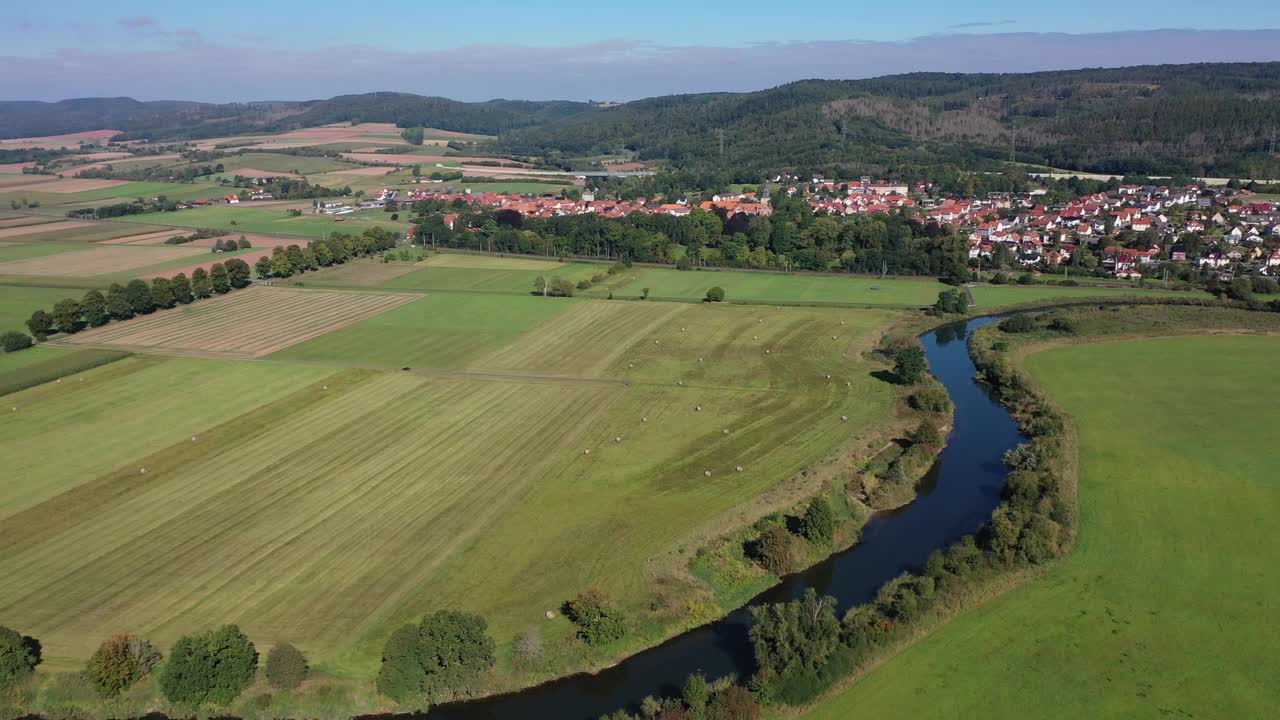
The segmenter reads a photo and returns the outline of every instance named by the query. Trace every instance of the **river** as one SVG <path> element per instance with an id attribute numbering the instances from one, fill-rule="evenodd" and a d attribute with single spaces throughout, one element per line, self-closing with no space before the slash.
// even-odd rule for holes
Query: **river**
<path id="1" fill-rule="evenodd" d="M 801 573 L 796 573 L 719 621 L 682 634 L 598 673 L 570 676 L 512 694 L 446 704 L 432 708 L 425 716 L 431 720 L 593 720 L 623 707 L 635 711 L 645 695 L 678 695 L 688 675 L 700 671 L 711 680 L 731 673 L 745 679 L 754 671 L 752 651 L 748 639 L 751 606 L 792 600 L 811 587 L 838 600 L 841 610 L 870 601 L 885 582 L 905 571 L 919 569 L 932 551 L 947 547 L 961 537 L 976 531 L 998 504 L 1005 477 L 1002 454 L 1023 441 L 1013 418 L 973 380 L 976 370 L 967 350 L 968 333 L 998 318 L 981 318 L 942 327 L 921 337 L 932 373 L 945 385 L 955 405 L 954 428 L 939 459 L 921 483 L 917 499 L 901 509 L 877 514 L 869 520 L 858 544 Z M 422 716 L 400 715 L 396 720 L 416 720 Z"/>

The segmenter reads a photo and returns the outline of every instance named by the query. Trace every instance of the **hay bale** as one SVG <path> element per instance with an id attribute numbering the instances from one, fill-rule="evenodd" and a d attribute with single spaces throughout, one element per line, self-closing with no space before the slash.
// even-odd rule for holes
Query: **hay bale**
<path id="1" fill-rule="evenodd" d="M 757 340 L 759 339 L 758 336 L 753 336 L 753 340 Z"/>
<path id="2" fill-rule="evenodd" d="M 326 385 L 321 389 L 326 390 L 328 390 L 328 386 Z"/>
<path id="3" fill-rule="evenodd" d="M 838 336 L 834 335 L 832 337 L 833 340 L 836 340 Z"/>
<path id="4" fill-rule="evenodd" d="M 765 350 L 765 354 L 770 354 L 771 351 L 767 349 Z"/>
<path id="5" fill-rule="evenodd" d="M 59 378 L 54 382 L 59 383 L 61 382 L 61 378 Z"/>
<path id="6" fill-rule="evenodd" d="M 683 386 L 683 381 L 678 381 L 678 385 Z"/>
<path id="7" fill-rule="evenodd" d="M 618 443 L 619 443 L 622 441 L 622 437 L 620 436 L 616 436 L 615 438 L 615 442 Z"/>
<path id="8" fill-rule="evenodd" d="M 728 430 L 727 428 L 722 430 L 722 433 L 726 435 L 730 433 L 729 428 Z"/>
<path id="9" fill-rule="evenodd" d="M 711 475 L 711 471 L 709 470 L 704 471 L 704 477 L 710 477 Z"/>
<path id="10" fill-rule="evenodd" d="M 195 442 L 197 441 L 197 437 L 196 436 L 192 436 L 191 438 L 191 442 Z"/>
<path id="11" fill-rule="evenodd" d="M 741 472 L 743 471 L 743 467 L 739 465 L 740 466 L 736 466 L 736 470 L 737 472 Z"/>
<path id="12" fill-rule="evenodd" d="M 843 421 L 847 422 L 848 420 L 848 416 L 846 415 L 842 415 L 841 417 L 841 421 Z"/>
<path id="13" fill-rule="evenodd" d="M 545 614 L 546 620 L 552 620 L 556 618 L 556 612 L 549 610 Z"/>
<path id="14" fill-rule="evenodd" d="M 643 422 L 641 423 L 647 423 L 647 415 L 646 417 L 642 417 L 641 421 Z"/>
<path id="15" fill-rule="evenodd" d="M 832 376 L 829 374 L 827 374 L 826 377 L 826 379 L 830 380 Z"/>
<path id="16" fill-rule="evenodd" d="M 147 473 L 147 469 L 144 467 L 140 469 L 141 474 L 145 474 Z"/>
<path id="17" fill-rule="evenodd" d="M 656 345 L 660 344 L 659 343 L 659 340 L 655 340 L 654 343 Z"/>
<path id="18" fill-rule="evenodd" d="M 633 363 L 629 363 L 628 366 L 630 368 L 634 368 L 634 364 Z"/>
<path id="19" fill-rule="evenodd" d="M 590 455 L 591 451 L 590 449 L 586 449 L 585 451 L 584 449 L 584 455 Z"/>
<path id="20" fill-rule="evenodd" d="M 695 411 L 700 412 L 701 410 L 701 406 L 699 405 L 700 406 L 695 406 Z"/>

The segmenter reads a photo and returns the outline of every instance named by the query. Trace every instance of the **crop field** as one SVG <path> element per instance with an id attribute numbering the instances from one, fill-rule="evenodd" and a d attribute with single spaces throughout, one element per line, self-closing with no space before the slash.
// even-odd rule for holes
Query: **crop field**
<path id="1" fill-rule="evenodd" d="M 93 226 L 94 223 L 85 221 L 66 220 L 57 222 L 28 225 L 21 225 L 0 229 L 0 238 L 17 238 L 21 239 L 29 235 L 36 235 Z"/>
<path id="2" fill-rule="evenodd" d="M 136 246 L 99 246 L 71 252 L 0 262 L 0 274 L 84 277 L 121 273 L 174 260 L 194 258 L 203 254 L 200 249 L 177 246 L 142 247 Z"/>
<path id="3" fill-rule="evenodd" d="M 23 576 L 24 583 L 0 583 L 0 616 L 41 639 L 48 669 L 77 669 L 103 636 L 128 629 L 167 644 L 190 629 L 237 621 L 261 647 L 286 638 L 305 650 L 317 667 L 348 677 L 369 678 L 390 628 L 438 607 L 460 608 L 484 614 L 504 656 L 516 631 L 539 621 L 552 648 L 569 641 L 572 625 L 542 618 L 580 588 L 599 587 L 641 617 L 653 592 L 651 560 L 672 553 L 695 532 L 837 448 L 890 412 L 894 389 L 871 376 L 862 355 L 874 330 L 892 316 L 878 311 L 667 304 L 469 294 L 396 295 L 262 287 L 81 333 L 58 346 L 146 347 L 157 352 L 260 354 L 296 341 L 261 361 L 138 355 L 6 397 L 18 411 L 0 415 L 0 453 L 20 469 L 21 483 L 0 503 L 0 577 Z M 349 324 L 363 300 L 399 305 Z M 73 444 L 78 453 L 51 452 Z"/>
<path id="4" fill-rule="evenodd" d="M 1073 554 L 1041 580 L 957 617 L 807 716 L 820 720 L 853 717 L 953 718 L 962 717 L 1025 718 L 1030 710 L 1039 718 L 1128 717 L 1237 718 L 1272 716 L 1280 701 L 1280 661 L 1274 651 L 1280 640 L 1280 578 L 1274 573 L 1275 517 L 1280 511 L 1280 452 L 1271 423 L 1280 395 L 1273 378 L 1280 337 L 1196 337 L 1075 346 L 1032 355 L 1026 365 L 1048 392 L 1075 419 L 1080 441 L 1080 534 Z"/>
<path id="5" fill-rule="evenodd" d="M 114 349 L 223 357 L 254 357 L 267 354 L 337 329 L 410 301 L 418 299 L 418 295 L 382 293 L 356 293 L 253 287 L 221 297 L 82 332 L 59 341 L 65 345 L 102 347 Z"/>
<path id="6" fill-rule="evenodd" d="M 1192 297 L 1209 298 L 1208 293 L 1138 288 L 1117 288 L 1082 286 L 1072 287 L 1045 285 L 1020 286 L 1016 285 L 978 285 L 971 288 L 975 304 L 980 308 L 989 308 L 1005 305 L 1046 300 L 1092 297 L 1142 296 L 1149 297 Z"/>
<path id="7" fill-rule="evenodd" d="M 375 222 L 307 213 L 297 217 L 290 217 L 285 206 L 217 205 L 170 212 L 160 212 L 129 216 L 126 222 L 224 229 L 233 232 L 246 232 L 288 234 L 317 238 L 339 232 L 354 234 L 373 227 L 382 227 L 392 231 L 405 232 L 413 225 L 405 221 L 391 222 L 387 213 L 384 219 Z"/>
<path id="8" fill-rule="evenodd" d="M 313 157 L 264 152 L 245 152 L 245 153 L 220 159 L 218 162 L 224 166 L 224 170 L 226 175 L 245 174 L 236 172 L 244 169 L 280 173 L 298 174 L 303 175 L 330 172 L 358 167 L 352 163 L 342 162 L 326 157 Z"/>
<path id="9" fill-rule="evenodd" d="M 31 258 L 36 258 L 84 250 L 87 246 L 79 243 L 0 241 L 5 243 L 0 247 L 0 263 Z"/>
<path id="10" fill-rule="evenodd" d="M 71 192 L 46 192 L 35 189 L 28 191 L 20 191 L 10 187 L 0 187 L 0 203 L 6 204 L 12 200 L 26 199 L 40 202 L 42 209 L 55 209 L 59 211 L 84 207 L 92 207 L 135 200 L 140 197 L 151 198 L 161 195 L 177 200 L 220 198 L 226 192 L 223 188 L 209 184 L 183 184 L 173 183 L 108 181 L 116 184 L 100 189 Z M 75 180 L 74 182 L 92 182 L 88 180 Z"/>
<path id="11" fill-rule="evenodd" d="M 306 275 L 300 280 L 308 286 L 325 286 L 329 285 L 353 287 L 373 287 L 381 285 L 403 275 L 415 272 L 421 268 L 414 262 L 391 262 L 385 263 L 370 259 L 356 259 L 340 265 L 328 267 Z"/>
<path id="12" fill-rule="evenodd" d="M 49 310 L 57 301 L 70 297 L 78 300 L 88 288 L 44 287 L 28 287 L 0 284 L 0 332 L 11 330 L 19 330 L 26 332 L 25 322 L 33 312 L 39 309 Z"/>
<path id="13" fill-rule="evenodd" d="M 702 300 L 709 288 L 718 286 L 725 289 L 728 301 L 742 300 L 764 302 L 867 304 L 921 307 L 934 304 L 939 292 L 951 288 L 933 280 L 897 279 L 760 273 L 733 271 L 681 271 L 670 268 L 634 268 L 615 282 L 593 289 L 591 294 L 602 294 L 611 289 L 618 296 L 634 297 L 641 295 L 642 288 L 649 288 L 651 297 L 692 300 Z"/>
<path id="14" fill-rule="evenodd" d="M 384 284 L 386 288 L 432 290 L 458 290 L 533 293 L 535 281 L 541 276 L 559 276 L 574 282 L 589 278 L 594 274 L 606 272 L 608 266 L 586 263 L 564 263 L 517 257 L 501 257 L 445 253 L 418 263 L 419 270 L 395 278 Z"/>

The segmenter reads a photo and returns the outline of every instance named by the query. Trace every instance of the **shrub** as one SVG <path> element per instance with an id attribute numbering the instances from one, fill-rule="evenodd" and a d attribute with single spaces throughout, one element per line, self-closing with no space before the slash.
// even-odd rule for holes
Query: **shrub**
<path id="1" fill-rule="evenodd" d="M 1060 316 L 1055 318 L 1048 324 L 1047 329 L 1054 332 L 1071 335 L 1075 334 L 1076 328 L 1074 321 L 1069 318 Z"/>
<path id="2" fill-rule="evenodd" d="M 81 318 L 82 313 L 79 303 L 72 299 L 63 299 L 54 305 L 51 313 L 54 326 L 57 330 L 69 334 L 78 332 L 82 325 Z"/>
<path id="3" fill-rule="evenodd" d="M 783 679 L 814 671 L 822 667 L 840 643 L 840 623 L 836 617 L 836 600 L 831 597 L 818 597 L 814 589 L 809 587 L 801 598 L 790 602 L 751 607 L 752 623 L 750 631 L 756 662 L 762 676 Z"/>
<path id="4" fill-rule="evenodd" d="M 795 546 L 795 538 L 781 525 L 773 524 L 762 533 L 748 548 L 748 555 L 771 573 L 781 576 L 794 571 L 797 563 L 797 550 Z"/>
<path id="5" fill-rule="evenodd" d="M 1017 283 L 1021 285 L 1030 285 L 1035 283 L 1035 277 L 1030 273 L 1023 273 L 1017 278 Z"/>
<path id="6" fill-rule="evenodd" d="M 53 332 L 53 319 L 51 315 L 43 310 L 35 310 L 25 324 L 33 336 L 37 339 L 43 341 L 49 334 Z"/>
<path id="7" fill-rule="evenodd" d="M 919 382 L 924 376 L 927 370 L 926 358 L 922 349 L 917 345 L 912 344 L 902 349 L 896 354 L 894 372 L 900 384 L 914 384 Z"/>
<path id="8" fill-rule="evenodd" d="M 998 326 L 1001 331 L 1008 333 L 1024 333 L 1034 331 L 1037 327 L 1037 323 L 1035 317 L 1027 313 L 1021 313 L 1012 316 L 1000 322 Z"/>
<path id="9" fill-rule="evenodd" d="M 591 281 L 583 279 L 577 282 L 576 287 L 577 289 L 582 290 L 589 289 L 591 286 Z"/>
<path id="10" fill-rule="evenodd" d="M 40 662 L 39 643 L 32 638 L 23 636 L 16 631 L 4 626 L 0 626 L 0 689 L 9 687 L 31 673 Z"/>
<path id="11" fill-rule="evenodd" d="M 255 647 L 236 625 L 227 625 L 217 630 L 182 637 L 174 645 L 159 678 L 160 688 L 166 698 L 175 703 L 196 706 L 207 703 L 226 705 L 236 698 L 252 681 L 257 667 L 258 656 Z"/>
<path id="12" fill-rule="evenodd" d="M 544 642 L 541 632 L 536 628 L 531 627 L 519 633 L 516 637 L 513 644 L 514 656 L 517 662 L 526 665 L 540 659 L 544 652 Z"/>
<path id="13" fill-rule="evenodd" d="M 753 694 L 745 688 L 737 685 L 732 685 L 716 695 L 707 707 L 707 720 L 759 720 L 761 713 L 760 705 Z"/>
<path id="14" fill-rule="evenodd" d="M 725 292 L 723 288 L 719 286 L 714 286 L 707 291 L 705 300 L 708 302 L 722 302 L 725 298 Z"/>
<path id="15" fill-rule="evenodd" d="M 802 519 L 802 533 L 806 539 L 815 544 L 826 544 L 832 541 L 835 528 L 835 515 L 828 501 L 823 497 L 816 497 L 810 503 L 806 510 Z"/>
<path id="16" fill-rule="evenodd" d="M 607 277 L 601 273 L 597 273 L 592 275 L 591 280 L 592 283 L 598 283 L 603 281 Z"/>
<path id="17" fill-rule="evenodd" d="M 403 702 L 415 699 L 425 699 L 430 702 L 448 698 L 465 688 L 494 665 L 496 644 L 487 634 L 487 623 L 479 616 L 454 611 L 440 610 L 426 617 L 418 624 L 408 624 L 393 632 L 384 649 L 381 668 L 376 682 L 379 691 L 392 699 Z"/>
<path id="18" fill-rule="evenodd" d="M 1010 280 L 1009 276 L 1005 273 L 1001 272 L 996 272 L 989 282 L 994 285 L 1000 285 L 1007 284 Z"/>
<path id="19" fill-rule="evenodd" d="M 567 603 L 565 607 L 565 615 L 579 627 L 578 636 L 589 645 L 602 645 L 619 639 L 625 635 L 626 629 L 625 617 L 619 608 L 614 607 L 600 591 L 592 589 L 581 593 Z"/>
<path id="20" fill-rule="evenodd" d="M 19 331 L 7 331 L 0 335 L 0 350 L 7 353 L 22 350 L 31 347 L 33 343 L 31 337 Z"/>
<path id="21" fill-rule="evenodd" d="M 309 667 L 304 654 L 288 642 L 282 642 L 276 644 L 269 652 L 266 660 L 265 669 L 266 677 L 272 686 L 279 689 L 293 689 L 299 687 L 309 674 Z"/>
<path id="22" fill-rule="evenodd" d="M 924 419 L 919 425 L 911 434 L 910 438 L 913 444 L 931 448 L 938 448 L 942 446 L 944 442 L 942 434 L 936 425 L 928 419 Z"/>
<path id="23" fill-rule="evenodd" d="M 104 698 L 111 698 L 126 690 L 151 672 L 160 662 L 161 654 L 146 640 L 127 634 L 117 634 L 103 642 L 86 664 L 85 675 L 99 695 Z"/>
<path id="24" fill-rule="evenodd" d="M 907 399 L 912 408 L 925 412 L 936 413 L 943 413 L 950 412 L 952 408 L 952 403 L 945 389 L 936 385 L 930 385 L 915 392 Z"/>

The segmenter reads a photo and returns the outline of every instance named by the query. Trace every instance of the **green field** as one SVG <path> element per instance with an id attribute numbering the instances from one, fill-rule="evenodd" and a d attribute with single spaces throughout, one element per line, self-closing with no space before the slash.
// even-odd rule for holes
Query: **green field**
<path id="1" fill-rule="evenodd" d="M 1273 363 L 1280 344 L 1276 337 L 1198 337 L 1077 346 L 1033 355 L 1026 365 L 1052 398 L 1072 415 L 1080 435 L 1080 538 L 1071 556 L 1042 579 L 956 618 L 806 716 L 818 720 L 857 717 L 1127 718 L 1138 717 L 1224 718 L 1269 717 L 1280 704 L 1280 610 L 1274 602 L 1280 583 L 1274 571 L 1275 518 L 1280 511 L 1280 450 L 1271 427 L 1280 399 Z"/>
<path id="2" fill-rule="evenodd" d="M 7 206 L 10 201 L 24 198 L 41 202 L 40 213 L 58 212 L 83 207 L 92 207 L 130 201 L 139 198 L 151 198 L 162 195 L 170 199 L 181 200 L 218 198 L 225 194 L 225 188 L 210 184 L 200 184 L 144 182 L 131 182 L 126 184 L 102 189 L 71 193 L 34 192 L 30 191 L 10 191 L 0 188 L 0 204 Z"/>
<path id="3" fill-rule="evenodd" d="M 395 625 L 439 607 L 463 608 L 486 616 L 502 657 L 495 682 L 511 682 L 510 637 L 536 622 L 548 639 L 548 671 L 570 671 L 661 638 L 683 622 L 680 608 L 706 592 L 689 583 L 676 550 L 728 514 L 886 417 L 896 396 L 861 357 L 870 333 L 892 316 L 878 311 L 761 308 L 437 293 L 255 362 L 136 356 L 5 397 L 18 411 L 0 415 L 0 450 L 17 481 L 0 501 L 0 576 L 24 579 L 0 585 L 0 617 L 42 640 L 46 672 L 78 668 L 103 636 L 128 629 L 167 645 L 181 633 L 225 622 L 239 622 L 262 648 L 284 638 L 302 646 L 317 667 L 359 681 L 372 677 L 382 643 Z M 620 601 L 637 622 L 627 645 L 594 654 L 573 639 L 569 622 L 542 618 L 576 591 L 595 585 Z M 653 610 L 659 580 L 675 612 Z"/>
<path id="4" fill-rule="evenodd" d="M 1189 297 L 1206 298 L 1211 297 L 1208 293 L 1197 291 L 1178 291 L 1153 289 L 1090 287 L 1086 286 L 1070 287 L 1047 285 L 978 285 L 970 288 L 977 307 L 984 309 L 1013 304 L 1061 299 L 1072 299 L 1086 297 L 1118 297 L 1127 296 L 1150 297 Z"/>
<path id="5" fill-rule="evenodd" d="M 55 288 L 24 286 L 16 286 L 0 284 L 0 332 L 11 330 L 20 330 L 27 333 L 25 322 L 34 311 L 41 309 L 49 311 L 55 302 L 68 298 L 79 300 L 88 287 L 64 288 Z"/>
<path id="6" fill-rule="evenodd" d="M 563 263 L 516 256 L 507 257 L 463 254 L 440 254 L 417 264 L 423 269 L 394 278 L 384 283 L 383 287 L 397 289 L 488 291 L 493 292 L 530 293 L 534 290 L 536 280 L 541 276 L 558 276 L 576 282 L 607 271 L 607 265 L 586 263 Z"/>
<path id="7" fill-rule="evenodd" d="M 399 232 L 407 231 L 412 225 L 406 222 L 391 222 L 388 218 L 375 222 L 343 218 L 341 222 L 335 217 L 308 213 L 290 218 L 286 208 L 278 205 L 258 206 L 247 204 L 217 205 L 170 212 L 161 212 L 130 216 L 124 220 L 131 223 L 217 228 L 231 231 L 286 234 L 317 238 L 340 232 L 355 234 L 372 227 L 380 227 Z"/>
<path id="8" fill-rule="evenodd" d="M 327 157 L 315 157 L 266 152 L 246 152 L 242 154 L 219 159 L 218 163 L 223 165 L 225 174 L 236 175 L 235 171 L 244 168 L 271 172 L 292 173 L 304 175 L 360 167 L 356 164 L 337 160 Z"/>
<path id="9" fill-rule="evenodd" d="M 720 286 L 726 290 L 727 300 L 788 303 L 816 303 L 891 305 L 921 307 L 933 304 L 939 292 L 951 288 L 933 280 L 874 279 L 870 278 L 731 271 L 681 271 L 672 269 L 644 267 L 636 269 L 624 276 L 621 283 L 612 283 L 591 292 L 601 294 L 611 288 L 618 297 L 640 296 L 642 288 L 650 288 L 650 297 L 691 300 L 701 300 L 711 286 Z"/>

